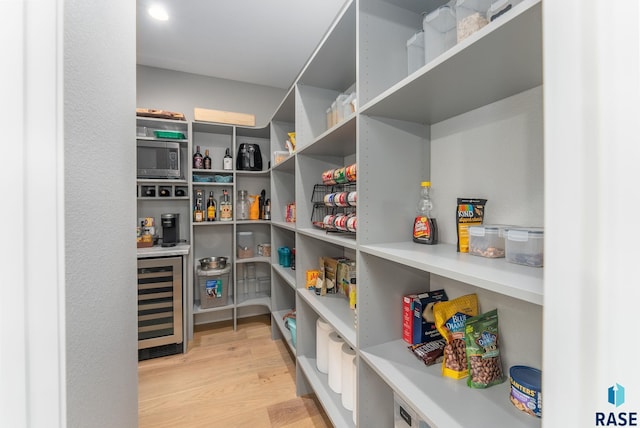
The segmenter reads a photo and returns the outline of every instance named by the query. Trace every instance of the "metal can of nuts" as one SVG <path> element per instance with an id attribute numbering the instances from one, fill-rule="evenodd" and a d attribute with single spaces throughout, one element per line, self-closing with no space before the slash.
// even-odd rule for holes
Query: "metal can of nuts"
<path id="1" fill-rule="evenodd" d="M 510 367 L 510 385 L 511 387 L 510 400 L 515 407 L 524 412 L 533 416 L 542 417 L 541 371 L 531 367 L 520 365 Z"/>

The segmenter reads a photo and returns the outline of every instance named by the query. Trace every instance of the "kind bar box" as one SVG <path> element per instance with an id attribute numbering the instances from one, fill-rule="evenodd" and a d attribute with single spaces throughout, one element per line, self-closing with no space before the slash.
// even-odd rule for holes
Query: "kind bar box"
<path id="1" fill-rule="evenodd" d="M 344 296 L 349 297 L 349 286 L 356 282 L 356 262 L 353 260 L 339 260 L 337 267 L 336 280 L 336 284 L 338 288 L 338 292 Z"/>
<path id="2" fill-rule="evenodd" d="M 438 302 L 447 301 L 448 298 L 444 290 L 436 290 L 418 294 L 413 300 L 413 335 L 412 344 L 416 344 L 434 341 L 442 337 L 436 328 L 433 312 L 433 306 Z"/>

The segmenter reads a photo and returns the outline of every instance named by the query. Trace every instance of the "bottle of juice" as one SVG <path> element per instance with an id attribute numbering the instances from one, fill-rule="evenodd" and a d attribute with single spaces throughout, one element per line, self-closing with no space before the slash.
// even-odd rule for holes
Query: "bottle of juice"
<path id="1" fill-rule="evenodd" d="M 431 200 L 431 183 L 427 181 L 421 182 L 420 198 L 417 207 L 417 214 L 414 221 L 413 232 L 413 241 L 418 243 L 427 244 L 437 244 L 438 236 L 436 219 L 431 217 L 431 211 L 433 208 L 433 204 Z"/>

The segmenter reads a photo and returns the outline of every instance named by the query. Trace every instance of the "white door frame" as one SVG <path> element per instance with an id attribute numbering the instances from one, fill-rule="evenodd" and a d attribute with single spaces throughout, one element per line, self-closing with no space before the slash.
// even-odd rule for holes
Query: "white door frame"
<path id="1" fill-rule="evenodd" d="M 2 41 L 3 77 L 0 81 L 2 134 L 3 164 L 0 168 L 0 194 L 3 198 L 0 213 L 4 242 L 0 247 L 0 373 L 0 419 L 3 425 L 15 427 L 66 427 L 65 384 L 65 336 L 63 142 L 63 51 L 62 0 L 6 0 L 0 2 L 0 14 L 3 18 L 0 35 Z"/>

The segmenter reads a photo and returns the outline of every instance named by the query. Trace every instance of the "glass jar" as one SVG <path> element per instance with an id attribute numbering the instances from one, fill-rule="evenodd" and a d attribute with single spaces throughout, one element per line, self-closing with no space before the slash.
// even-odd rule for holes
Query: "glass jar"
<path id="1" fill-rule="evenodd" d="M 236 204 L 236 216 L 238 220 L 249 220 L 249 212 L 250 206 L 248 198 L 248 192 L 245 190 L 238 190 L 238 196 Z"/>

